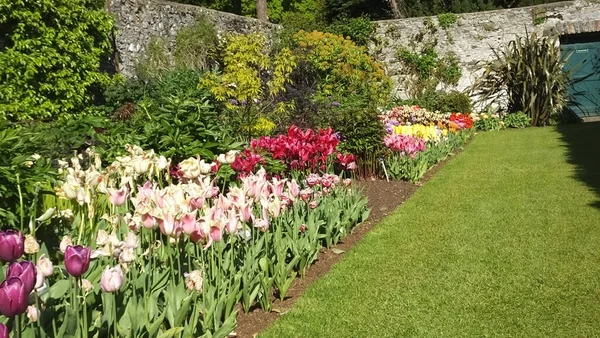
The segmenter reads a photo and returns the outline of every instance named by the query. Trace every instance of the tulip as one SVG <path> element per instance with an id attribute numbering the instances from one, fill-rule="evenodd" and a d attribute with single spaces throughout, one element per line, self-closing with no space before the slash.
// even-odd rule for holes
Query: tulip
<path id="1" fill-rule="evenodd" d="M 3 323 L 0 323 L 0 338 L 9 338 L 8 329 Z"/>
<path id="2" fill-rule="evenodd" d="M 62 238 L 62 239 L 59 246 L 61 252 L 64 254 L 67 248 L 67 247 L 72 245 L 72 241 L 70 236 L 67 235 Z"/>
<path id="3" fill-rule="evenodd" d="M 35 322 L 38 320 L 39 314 L 39 310 L 34 306 L 28 306 L 26 312 L 27 310 L 27 317 L 31 323 Z"/>
<path id="4" fill-rule="evenodd" d="M 156 222 L 156 220 L 153 216 L 148 213 L 146 213 L 141 215 L 142 226 L 147 229 L 151 229 L 155 226 Z"/>
<path id="5" fill-rule="evenodd" d="M 118 206 L 122 205 L 125 203 L 128 193 L 128 189 L 125 187 L 120 188 L 122 189 L 107 188 L 107 192 L 109 193 L 109 200 L 113 205 Z"/>
<path id="6" fill-rule="evenodd" d="M 175 219 L 172 215 L 172 214 L 167 212 L 163 214 L 163 218 L 158 221 L 159 227 L 161 231 L 164 235 L 169 236 L 173 234 L 175 230 L 176 225 L 175 223 Z"/>
<path id="7" fill-rule="evenodd" d="M 237 232 L 238 228 L 238 218 L 237 220 L 235 209 L 229 212 L 230 218 L 229 216 L 229 220 L 226 226 L 226 231 L 231 234 Z"/>
<path id="8" fill-rule="evenodd" d="M 119 255 L 119 261 L 123 263 L 129 263 L 134 261 L 135 259 L 135 254 L 133 249 L 131 248 L 126 248 L 122 250 Z"/>
<path id="9" fill-rule="evenodd" d="M 101 277 L 100 285 L 103 291 L 108 292 L 113 292 L 118 291 L 121 287 L 124 281 L 124 275 L 119 265 L 113 268 L 106 267 Z"/>
<path id="10" fill-rule="evenodd" d="M 308 204 L 309 208 L 314 209 L 318 206 L 319 202 L 317 201 L 312 201 Z"/>
<path id="11" fill-rule="evenodd" d="M 202 291 L 203 283 L 203 272 L 199 270 L 195 270 L 189 273 L 184 273 L 185 280 L 185 284 L 189 291 Z"/>
<path id="12" fill-rule="evenodd" d="M 40 249 L 40 246 L 36 239 L 31 235 L 27 235 L 25 236 L 24 245 L 24 252 L 27 254 L 33 254 L 37 253 Z"/>
<path id="13" fill-rule="evenodd" d="M 190 213 L 186 213 L 181 219 L 181 223 L 182 227 L 184 233 L 189 235 L 195 231 L 196 227 L 196 216 L 197 212 L 195 209 L 194 211 Z"/>
<path id="14" fill-rule="evenodd" d="M 36 283 L 36 271 L 35 267 L 33 263 L 29 261 L 23 261 L 11 263 L 8 267 L 6 274 L 6 278 L 7 280 L 14 277 L 18 277 L 23 283 L 28 296 L 34 288 Z"/>
<path id="15" fill-rule="evenodd" d="M 34 288 L 39 291 L 44 285 L 45 279 L 44 275 L 38 270 L 37 270 L 36 274 L 36 278 Z"/>
<path id="16" fill-rule="evenodd" d="M 17 259 L 23 255 L 25 247 L 24 246 L 24 238 L 22 233 L 15 230 L 10 229 L 5 231 L 0 231 L 0 260 L 7 262 L 11 262 Z"/>
<path id="17" fill-rule="evenodd" d="M 89 267 L 91 251 L 90 247 L 85 247 L 79 246 L 69 246 L 66 248 L 64 260 L 66 270 L 71 276 L 75 277 L 79 277 L 87 271 Z"/>
<path id="18" fill-rule="evenodd" d="M 36 269 L 36 271 L 41 272 L 41 274 L 45 277 L 51 276 L 52 275 L 54 270 L 52 261 L 48 258 L 47 258 L 45 254 L 42 254 L 38 259 Z"/>
<path id="19" fill-rule="evenodd" d="M 11 277 L 0 284 L 0 314 L 5 316 L 11 318 L 24 313 L 26 311 L 28 304 L 28 296 L 29 294 L 23 281 L 18 277 Z"/>
<path id="20" fill-rule="evenodd" d="M 296 198 L 299 195 L 300 191 L 299 186 L 294 178 L 291 182 L 287 182 L 288 189 L 290 194 L 292 198 Z"/>
<path id="21" fill-rule="evenodd" d="M 94 289 L 94 287 L 92 283 L 87 279 L 81 279 L 79 283 L 80 288 L 87 294 L 88 293 Z"/>

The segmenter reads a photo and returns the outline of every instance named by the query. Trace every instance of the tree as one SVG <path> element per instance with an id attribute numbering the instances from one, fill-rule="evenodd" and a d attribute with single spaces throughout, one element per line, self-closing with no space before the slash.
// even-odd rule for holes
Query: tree
<path id="1" fill-rule="evenodd" d="M 268 20 L 267 7 L 267 1 L 265 0 L 256 0 L 256 7 L 257 19 L 261 21 L 267 22 Z"/>

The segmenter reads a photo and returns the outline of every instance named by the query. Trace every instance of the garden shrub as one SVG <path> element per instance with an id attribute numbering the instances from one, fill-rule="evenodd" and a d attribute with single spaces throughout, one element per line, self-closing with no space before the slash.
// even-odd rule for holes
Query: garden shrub
<path id="1" fill-rule="evenodd" d="M 266 114 L 271 113 L 275 118 L 286 110 L 285 102 L 276 102 L 276 95 L 285 90 L 285 85 L 289 80 L 289 75 L 296 65 L 296 58 L 289 49 L 283 48 L 271 57 L 267 52 L 266 37 L 260 34 L 226 36 L 219 49 L 222 71 L 206 73 L 200 82 L 200 86 L 209 90 L 215 100 L 224 106 L 224 122 L 240 132 L 238 135 L 243 139 L 248 140 L 255 135 L 251 132 L 260 117 L 266 118 Z"/>
<path id="2" fill-rule="evenodd" d="M 386 102 L 391 88 L 391 80 L 386 75 L 382 66 L 369 55 L 364 47 L 358 46 L 350 40 L 333 34 L 314 31 L 310 33 L 301 31 L 294 36 L 298 47 L 295 51 L 299 60 L 305 60 L 315 68 L 319 77 L 319 95 L 325 97 L 330 95 L 334 97 L 342 97 L 357 96 L 375 104 Z"/>
<path id="3" fill-rule="evenodd" d="M 524 113 L 522 112 L 515 112 L 517 113 L 512 113 L 505 116 L 503 120 L 506 128 L 526 128 L 526 127 L 531 125 L 531 118 Z"/>
<path id="4" fill-rule="evenodd" d="M 432 111 L 437 111 L 447 113 L 455 112 L 468 113 L 472 112 L 473 109 L 470 97 L 465 93 L 453 90 L 448 92 L 440 91 L 432 92 L 424 94 L 417 98 L 402 100 L 393 100 L 392 102 L 394 106 L 403 105 L 417 105 Z"/>
<path id="5" fill-rule="evenodd" d="M 560 55 L 560 48 L 556 42 L 556 38 L 538 37 L 536 32 L 512 41 L 505 45 L 493 50 L 493 59 L 479 64 L 479 69 L 483 73 L 475 82 L 471 88 L 473 94 L 478 96 L 480 101 L 485 104 L 495 103 L 510 113 L 521 111 L 528 115 L 531 119 L 531 124 L 535 126 L 549 124 L 551 115 L 561 113 L 567 102 L 567 89 L 569 82 L 569 74 L 563 71 L 565 57 Z"/>
<path id="6" fill-rule="evenodd" d="M 146 47 L 145 52 L 137 62 L 135 68 L 136 75 L 139 79 L 144 80 L 155 78 L 159 76 L 163 73 L 173 69 L 173 65 L 169 55 L 169 50 L 167 46 L 167 43 L 164 38 L 153 36 L 155 37 L 151 37 Z"/>
<path id="7" fill-rule="evenodd" d="M 201 16 L 192 26 L 182 28 L 177 35 L 175 43 L 175 48 L 173 53 L 174 63 L 177 68 L 196 70 L 210 70 L 215 64 L 216 53 L 219 41 L 216 31 L 212 23 L 205 16 Z"/>
<path id="8" fill-rule="evenodd" d="M 111 46 L 109 35 L 113 26 L 112 18 L 104 9 L 105 1 L 91 0 L 41 0 L 37 1 L 0 1 L 0 30 L 6 40 L 7 47 L 0 52 L 0 101 L 0 118 L 15 121 L 42 119 L 66 118 L 74 114 L 83 112 L 94 99 L 94 93 L 98 93 L 110 80 L 109 75 L 100 71 L 100 59 L 109 53 Z"/>
<path id="9" fill-rule="evenodd" d="M 357 18 L 344 18 L 336 20 L 326 28 L 328 32 L 345 37 L 349 37 L 353 41 L 360 46 L 367 46 L 374 36 L 375 30 L 375 25 L 365 16 Z"/>

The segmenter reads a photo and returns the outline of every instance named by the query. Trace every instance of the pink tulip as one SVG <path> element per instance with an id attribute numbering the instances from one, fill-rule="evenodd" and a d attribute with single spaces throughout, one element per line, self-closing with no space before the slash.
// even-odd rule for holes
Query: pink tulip
<path id="1" fill-rule="evenodd" d="M 143 197 L 150 198 L 152 197 L 154 193 L 154 189 L 152 187 L 151 182 L 149 179 L 142 187 L 138 186 L 138 194 Z"/>
<path id="2" fill-rule="evenodd" d="M 201 209 L 205 203 L 206 199 L 206 198 L 203 194 L 202 196 L 196 197 L 191 198 L 189 202 L 190 206 L 193 209 L 191 210 Z"/>
<path id="3" fill-rule="evenodd" d="M 237 232 L 238 228 L 238 220 L 236 216 L 235 208 L 229 212 L 230 218 L 229 216 L 229 220 L 226 226 L 226 231 L 231 234 L 233 234 Z"/>
<path id="4" fill-rule="evenodd" d="M 302 200 L 306 202 L 308 201 L 312 198 L 313 190 L 310 188 L 306 188 L 306 189 L 301 190 L 299 194 Z"/>
<path id="5" fill-rule="evenodd" d="M 245 223 L 247 223 L 251 220 L 252 214 L 252 203 L 250 202 L 245 202 L 247 203 L 242 203 L 239 205 L 237 205 L 239 212 L 240 220 Z"/>
<path id="6" fill-rule="evenodd" d="M 278 180 L 277 178 L 273 178 L 272 181 L 274 183 L 270 183 L 270 187 L 274 196 L 279 197 L 283 194 L 284 186 L 285 188 L 286 179 Z"/>
<path id="7" fill-rule="evenodd" d="M 210 237 L 213 241 L 217 241 L 217 242 L 222 240 L 223 233 L 221 227 L 219 226 L 211 226 L 210 231 Z"/>
<path id="8" fill-rule="evenodd" d="M 91 251 L 90 247 L 74 246 L 70 245 L 66 248 L 64 258 L 65 268 L 70 275 L 74 277 L 79 277 L 87 271 L 89 267 Z"/>
<path id="9" fill-rule="evenodd" d="M 14 262 L 9 265 L 6 274 L 6 278 L 7 280 L 13 277 L 17 277 L 20 278 L 24 285 L 25 289 L 28 294 L 32 292 L 35 286 L 36 282 L 36 271 L 35 266 L 32 262 L 28 261 L 22 261 L 20 262 Z"/>
<path id="10" fill-rule="evenodd" d="M 148 229 L 152 229 L 156 224 L 156 220 L 153 216 L 148 213 L 146 213 L 141 215 L 142 225 L 144 228 Z"/>
<path id="11" fill-rule="evenodd" d="M 312 201 L 308 204 L 309 208 L 314 209 L 319 205 L 319 202 L 317 201 Z"/>
<path id="12" fill-rule="evenodd" d="M 126 187 L 122 187 L 121 189 L 108 188 L 107 190 L 109 194 L 109 200 L 113 205 L 118 206 L 123 205 L 125 202 L 127 198 L 128 193 L 128 189 Z"/>
<path id="13" fill-rule="evenodd" d="M 162 219 L 159 219 L 158 222 L 159 227 L 162 233 L 167 236 L 170 236 L 174 233 L 176 225 L 174 216 L 171 213 L 167 212 L 165 214 L 164 212 Z"/>
<path id="14" fill-rule="evenodd" d="M 190 213 L 186 213 L 181 219 L 181 223 L 183 232 L 188 235 L 192 234 L 196 229 L 196 218 L 197 212 L 195 209 L 194 211 Z"/>
<path id="15" fill-rule="evenodd" d="M 294 180 L 293 178 L 291 182 L 287 182 L 288 189 L 291 196 L 291 197 L 295 198 L 299 195 L 300 189 L 295 179 Z"/>
<path id="16" fill-rule="evenodd" d="M 10 277 L 0 284 L 0 314 L 5 316 L 11 318 L 24 313 L 27 309 L 29 292 L 24 282 L 18 277 Z"/>
<path id="17" fill-rule="evenodd" d="M 17 259 L 23 255 L 24 251 L 24 237 L 22 233 L 15 230 L 9 229 L 5 231 L 0 231 L 0 260 L 7 262 L 11 262 Z"/>
<path id="18" fill-rule="evenodd" d="M 117 267 L 112 268 L 106 267 L 101 277 L 100 285 L 103 291 L 108 292 L 114 292 L 118 291 L 121 287 L 124 281 L 124 276 L 122 271 L 119 265 L 115 266 Z"/>
<path id="19" fill-rule="evenodd" d="M 218 204 L 221 209 L 226 210 L 230 209 L 231 205 L 232 205 L 232 201 L 223 195 L 219 195 L 219 197 Z"/>

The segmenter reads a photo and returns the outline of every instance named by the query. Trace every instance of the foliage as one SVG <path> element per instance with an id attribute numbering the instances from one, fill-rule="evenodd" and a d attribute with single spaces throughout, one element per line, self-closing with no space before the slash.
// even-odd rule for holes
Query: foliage
<path id="1" fill-rule="evenodd" d="M 282 29 L 277 32 L 276 34 L 280 48 L 294 48 L 294 35 L 300 31 L 306 31 L 310 32 L 316 30 L 319 26 L 319 25 L 314 17 L 314 13 L 309 13 L 287 12 L 283 17 L 281 23 Z"/>
<path id="2" fill-rule="evenodd" d="M 567 102 L 567 89 L 569 82 L 569 74 L 563 71 L 563 66 L 567 57 L 561 56 L 559 48 L 555 38 L 542 37 L 538 38 L 536 32 L 512 41 L 497 49 L 493 49 L 494 57 L 491 61 L 480 63 L 479 68 L 483 73 L 475 82 L 471 88 L 473 94 L 479 97 L 480 102 L 487 104 L 495 103 L 509 112 L 523 111 L 531 118 L 531 124 L 536 126 L 548 124 L 552 114 L 561 112 Z"/>
<path id="3" fill-rule="evenodd" d="M 470 97 L 465 93 L 454 90 L 449 91 L 438 91 L 425 93 L 418 98 L 403 100 L 395 100 L 393 105 L 403 105 L 412 106 L 416 105 L 432 111 L 447 112 L 457 112 L 470 113 L 473 109 Z"/>
<path id="4" fill-rule="evenodd" d="M 391 10 L 387 0 L 324 0 L 323 10 L 325 19 L 329 22 L 333 21 L 337 18 L 343 17 L 354 18 L 366 15 L 371 19 L 375 20 L 389 18 L 391 17 Z"/>
<path id="5" fill-rule="evenodd" d="M 503 129 L 506 127 L 505 123 L 498 114 L 484 113 L 474 114 L 474 121 L 475 119 L 474 125 L 477 130 L 486 131 L 495 131 Z"/>
<path id="6" fill-rule="evenodd" d="M 408 82 L 407 85 L 410 97 L 418 99 L 427 95 L 432 95 L 437 89 L 439 85 L 450 86 L 456 85 L 461 76 L 461 69 L 456 56 L 450 53 L 444 56 L 437 55 L 436 47 L 438 42 L 435 36 L 437 29 L 431 20 L 428 18 L 424 20 L 424 26 L 411 40 L 411 44 L 407 47 L 403 47 L 398 50 L 398 57 L 401 62 L 406 73 Z"/>
<path id="7" fill-rule="evenodd" d="M 438 23 L 441 28 L 445 30 L 449 28 L 454 24 L 457 22 L 458 18 L 455 13 L 442 13 L 437 15 L 437 17 Z"/>
<path id="8" fill-rule="evenodd" d="M 358 46 L 350 40 L 333 34 L 314 31 L 310 33 L 302 31 L 294 35 L 298 46 L 295 52 L 300 60 L 306 60 L 316 71 L 319 77 L 319 95 L 323 97 L 330 95 L 337 97 L 344 97 L 357 96 L 374 104 L 386 102 L 391 88 L 391 79 L 386 76 L 382 66 L 369 55 L 364 48 Z"/>
<path id="9" fill-rule="evenodd" d="M 358 18 L 344 18 L 336 20 L 326 28 L 328 32 L 345 37 L 349 37 L 353 41 L 360 46 L 367 46 L 373 38 L 375 31 L 375 24 L 370 21 L 368 17 L 363 16 Z"/>
<path id="10" fill-rule="evenodd" d="M 0 52 L 0 103 L 0 119 L 15 121 L 42 119 L 66 118 L 74 114 L 83 112 L 94 99 L 94 92 L 109 82 L 109 76 L 99 70 L 101 57 L 106 56 L 111 47 L 109 36 L 113 26 L 112 19 L 104 10 L 104 2 L 95 0 L 41 0 L 39 1 L 0 1 L 0 30 L 5 38 L 6 48 Z"/>
<path id="11" fill-rule="evenodd" d="M 12 128 L 4 124 L 0 124 L 0 179 L 0 217 L 2 225 L 17 226 L 24 226 L 37 217 L 43 204 L 42 195 L 48 193 L 50 189 L 48 185 L 56 179 L 56 172 L 51 166 L 51 160 L 39 154 L 34 144 L 48 142 L 44 134 L 35 133 L 23 128 Z"/>
<path id="12" fill-rule="evenodd" d="M 162 38 L 154 36 L 155 37 L 151 37 L 146 47 L 145 52 L 136 64 L 136 74 L 139 79 L 144 80 L 155 78 L 161 74 L 170 70 L 173 68 L 172 62 L 170 58 L 166 40 Z"/>
<path id="13" fill-rule="evenodd" d="M 288 76 L 293 70 L 296 65 L 296 59 L 289 49 L 283 48 L 274 55 L 272 60 L 266 52 L 266 38 L 259 34 L 227 36 L 220 47 L 220 55 L 222 62 L 222 71 L 207 73 L 200 82 L 200 86 L 209 90 L 215 100 L 223 103 L 226 109 L 226 123 L 239 130 L 250 130 L 256 123 L 258 118 L 268 112 L 282 113 L 286 107 L 284 103 L 275 104 L 275 96 L 285 90 L 285 84 L 289 81 Z M 247 134 L 241 136 L 247 140 L 253 135 Z"/>
<path id="14" fill-rule="evenodd" d="M 529 116 L 522 112 L 518 112 L 510 114 L 509 114 L 505 116 L 503 120 L 507 128 L 525 128 L 531 124 L 531 120 Z"/>
<path id="15" fill-rule="evenodd" d="M 217 33 L 212 23 L 205 16 L 201 16 L 192 26 L 182 28 L 177 34 L 173 56 L 175 67 L 191 70 L 198 70 L 205 71 L 211 69 L 215 63 L 214 59 L 219 42 Z"/>

